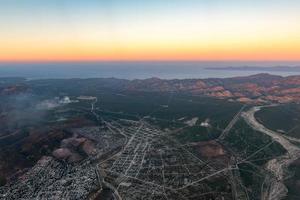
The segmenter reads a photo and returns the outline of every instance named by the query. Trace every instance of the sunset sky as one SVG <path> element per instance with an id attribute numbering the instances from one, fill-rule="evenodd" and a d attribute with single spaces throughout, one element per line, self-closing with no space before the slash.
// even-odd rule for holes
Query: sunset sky
<path id="1" fill-rule="evenodd" d="M 41 61 L 130 60 L 300 60 L 300 1 L 295 0 L 148 0 L 16 0 L 0 0 L 0 61 Z"/>

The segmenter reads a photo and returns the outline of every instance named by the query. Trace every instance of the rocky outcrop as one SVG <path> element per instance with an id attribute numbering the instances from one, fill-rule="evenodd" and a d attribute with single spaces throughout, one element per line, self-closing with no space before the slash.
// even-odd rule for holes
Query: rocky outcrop
<path id="1" fill-rule="evenodd" d="M 129 82 L 124 87 L 125 90 L 134 91 L 157 92 L 189 92 L 196 95 L 202 95 L 220 99 L 229 99 L 232 101 L 236 101 L 246 103 L 262 103 L 266 102 L 279 103 L 288 103 L 292 102 L 296 103 L 300 103 L 300 76 L 283 77 L 266 74 L 258 74 L 253 76 L 218 79 L 202 79 L 166 80 L 155 78 L 140 80 L 134 80 Z"/>

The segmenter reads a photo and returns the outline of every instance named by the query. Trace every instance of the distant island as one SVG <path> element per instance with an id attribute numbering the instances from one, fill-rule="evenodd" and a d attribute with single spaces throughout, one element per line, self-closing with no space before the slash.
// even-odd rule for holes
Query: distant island
<path id="1" fill-rule="evenodd" d="M 204 69 L 211 70 L 221 70 L 238 71 L 264 71 L 273 72 L 300 72 L 300 66 L 280 66 L 270 67 L 252 66 L 244 66 L 240 67 L 214 67 L 206 68 Z"/>

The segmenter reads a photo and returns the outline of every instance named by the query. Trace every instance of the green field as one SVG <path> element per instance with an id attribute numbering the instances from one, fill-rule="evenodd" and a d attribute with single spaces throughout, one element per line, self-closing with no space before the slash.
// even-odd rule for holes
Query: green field
<path id="1" fill-rule="evenodd" d="M 295 137 L 296 138 L 300 138 L 300 105 L 296 104 L 287 104 L 285 105 L 281 105 L 274 107 L 267 107 L 256 113 L 256 118 L 268 128 L 275 131 L 280 132 L 289 136 Z"/>

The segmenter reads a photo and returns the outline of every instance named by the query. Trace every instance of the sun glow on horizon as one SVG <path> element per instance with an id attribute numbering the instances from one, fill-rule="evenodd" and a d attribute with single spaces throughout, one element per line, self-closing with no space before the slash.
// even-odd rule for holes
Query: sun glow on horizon
<path id="1" fill-rule="evenodd" d="M 0 24 L 2 28 L 0 34 L 0 61 L 63 61 L 68 60 L 72 61 L 121 60 L 267 60 L 300 60 L 300 16 L 298 12 L 300 4 L 288 5 L 278 0 L 270 1 L 260 1 L 253 1 L 253 4 L 244 4 L 234 0 L 230 0 L 229 3 L 214 0 L 208 5 L 201 0 L 177 4 L 178 0 L 162 3 L 155 1 L 150 5 L 144 5 L 129 1 L 126 5 L 117 1 L 113 4 L 108 4 L 103 1 L 82 1 L 74 2 L 63 0 L 62 8 L 55 6 L 56 1 L 45 0 L 46 4 L 32 0 L 28 0 L 28 4 L 0 0 L 1 5 L 0 12 Z"/>

